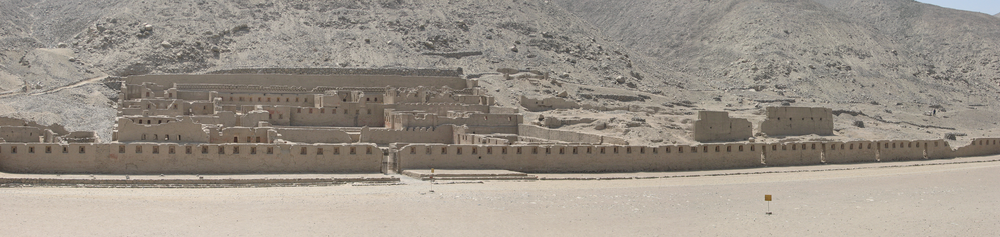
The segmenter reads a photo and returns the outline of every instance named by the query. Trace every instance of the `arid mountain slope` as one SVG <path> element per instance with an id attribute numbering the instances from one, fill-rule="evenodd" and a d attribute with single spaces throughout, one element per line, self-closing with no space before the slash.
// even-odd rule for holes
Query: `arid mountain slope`
<path id="1" fill-rule="evenodd" d="M 581 82 L 592 82 L 596 79 L 630 72 L 630 63 L 627 57 L 589 28 L 581 27 L 576 18 L 557 7 L 540 1 L 486 2 L 478 1 L 376 1 L 152 1 L 119 3 L 107 14 L 93 21 L 93 25 L 80 31 L 71 38 L 56 38 L 42 43 L 52 46 L 64 41 L 81 54 L 81 58 L 112 75 L 126 75 L 156 73 L 193 73 L 222 69 L 256 67 L 385 67 L 462 68 L 471 73 L 494 72 L 501 67 L 542 69 L 560 73 L 568 72 Z M 456 52 L 478 52 L 467 56 L 447 56 Z"/>
<path id="2" fill-rule="evenodd" d="M 26 86 L 36 91 L 44 91 L 102 75 L 120 76 L 169 73 L 200 73 L 217 70 L 260 67 L 459 68 L 471 75 L 496 73 L 499 68 L 535 69 L 547 72 L 565 82 L 627 89 L 631 87 L 652 88 L 639 82 L 619 83 L 613 78 L 634 75 L 653 76 L 633 68 L 627 52 L 601 37 L 597 31 L 559 7 L 543 1 L 441 1 L 437 0 L 397 1 L 382 0 L 362 1 L 347 0 L 333 1 L 174 1 L 158 0 L 136 1 L 30 1 L 8 0 L 0 2 L 3 6 L 0 43 L 4 48 L 0 55 L 0 88 L 9 92 L 4 104 L 13 108 L 3 110 L 2 114 L 50 123 L 66 123 L 82 115 L 69 112 L 79 107 L 80 99 L 58 99 L 63 106 L 29 104 L 48 103 L 51 99 L 29 98 L 16 94 Z M 555 94 L 554 90 L 538 90 L 502 87 L 507 95 L 500 100 L 509 106 L 519 94 Z M 111 90 L 92 88 L 92 91 L 63 90 L 58 98 L 88 98 L 97 89 L 107 97 L 115 97 Z M 100 111 L 98 120 L 112 121 L 111 100 L 105 98 Z M 66 125 L 70 129 L 95 129 L 91 126 Z M 40 48 L 62 48 L 57 55 Z"/>
<path id="3" fill-rule="evenodd" d="M 54 1 L 0 0 L 0 96 L 0 114 L 49 124 L 60 123 L 70 130 L 97 130 L 105 139 L 109 138 L 116 97 L 115 91 L 100 84 L 73 84 L 106 76 L 173 73 L 203 73 L 217 70 L 270 67 L 359 68 L 415 67 L 420 68 L 461 68 L 469 78 L 479 78 L 503 105 L 517 106 L 520 95 L 539 97 L 562 95 L 596 109 L 528 112 L 526 120 L 537 121 L 539 115 L 564 121 L 551 126 L 623 137 L 635 144 L 691 143 L 689 127 L 698 110 L 724 110 L 759 123 L 762 108 L 792 101 L 792 105 L 830 107 L 839 111 L 836 136 L 816 139 L 890 139 L 939 138 L 948 131 L 980 136 L 993 133 L 995 125 L 1000 77 L 1000 19 L 983 14 L 946 9 L 907 0 L 715 0 L 711 1 L 595 0 L 510 0 L 506 1 L 416 0 L 338 0 L 238 1 L 232 0 Z M 499 68 L 534 69 L 549 73 L 551 80 L 505 79 L 496 73 Z M 940 116 L 924 116 L 925 111 L 940 110 Z M 852 126 L 856 120 L 870 125 L 863 129 Z"/>
<path id="4" fill-rule="evenodd" d="M 594 0 L 574 1 L 555 1 L 647 59 L 665 65 L 667 69 L 694 75 L 692 83 L 704 83 L 721 90 L 743 89 L 753 87 L 779 91 L 787 96 L 811 98 L 843 103 L 905 103 L 942 104 L 957 100 L 973 103 L 997 102 L 997 84 L 1000 80 L 1000 62 L 995 61 L 1000 50 L 1000 20 L 984 14 L 947 9 L 906 0 L 783 0 L 661 1 L 639 0 L 613 1 Z"/>

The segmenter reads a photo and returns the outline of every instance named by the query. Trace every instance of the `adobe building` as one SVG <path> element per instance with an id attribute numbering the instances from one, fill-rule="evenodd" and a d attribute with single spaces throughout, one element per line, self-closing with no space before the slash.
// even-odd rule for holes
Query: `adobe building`
<path id="1" fill-rule="evenodd" d="M 728 112 L 714 111 L 698 111 L 698 119 L 694 124 L 693 128 L 694 139 L 699 142 L 717 142 L 745 140 L 752 137 L 753 127 L 750 121 L 746 119 L 732 118 L 728 117 Z"/>
<path id="2" fill-rule="evenodd" d="M 766 110 L 767 118 L 760 124 L 760 131 L 769 136 L 793 136 L 814 134 L 824 136 L 833 135 L 833 115 L 832 110 L 828 108 L 808 107 L 768 107 Z"/>
<path id="3" fill-rule="evenodd" d="M 463 79 L 459 71 L 414 69 L 327 69 L 331 75 L 299 74 L 259 74 L 268 70 L 252 70 L 249 74 L 160 75 L 134 76 L 120 80 L 119 113 L 110 142 L 102 142 L 91 132 L 67 132 L 55 127 L 44 127 L 22 121 L 0 120 L 0 172 L 35 173 L 132 174 L 326 173 L 370 173 L 434 168 L 445 169 L 502 169 L 526 172 L 627 172 L 726 169 L 770 166 L 935 159 L 1000 153 L 1000 139 L 975 139 L 971 145 L 956 149 L 941 140 L 893 141 L 756 143 L 736 142 L 689 145 L 631 146 L 622 138 L 553 129 L 526 124 L 517 108 L 499 107 L 493 98 L 473 79 Z M 833 126 L 831 110 L 823 108 L 767 107 L 768 117 L 761 125 L 761 131 L 773 136 L 812 134 L 831 135 Z M 727 112 L 701 111 L 693 129 L 697 141 L 733 141 L 750 138 L 753 128 L 746 119 L 730 118 Z"/>
<path id="4" fill-rule="evenodd" d="M 494 99 L 476 81 L 461 78 L 459 73 L 443 70 L 407 69 L 399 70 L 381 69 L 360 74 L 351 72 L 329 75 L 218 74 L 194 75 L 148 75 L 128 77 L 122 80 L 118 123 L 112 135 L 114 142 L 232 143 L 374 143 L 387 149 L 394 144 L 422 143 L 467 144 L 474 142 L 505 144 L 579 143 L 575 138 L 591 136 L 572 132 L 539 132 L 534 128 L 520 129 L 524 121 L 517 108 L 498 107 Z M 625 143 L 620 139 L 598 137 L 587 142 Z"/>

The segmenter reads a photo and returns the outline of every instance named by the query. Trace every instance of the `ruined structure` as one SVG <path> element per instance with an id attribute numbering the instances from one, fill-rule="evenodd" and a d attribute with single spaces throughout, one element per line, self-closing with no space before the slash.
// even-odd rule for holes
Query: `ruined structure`
<path id="1" fill-rule="evenodd" d="M 765 121 L 761 123 L 760 131 L 769 136 L 790 136 L 814 134 L 823 136 L 833 134 L 833 114 L 831 109 L 827 108 L 793 107 L 770 107 L 766 109 L 767 116 Z"/>
<path id="2" fill-rule="evenodd" d="M 61 143 L 65 142 L 92 143 L 101 142 L 94 132 L 86 131 L 69 132 L 59 125 L 43 126 L 33 122 L 28 122 L 24 120 L 0 117 L 0 143 L 6 142 L 17 143 Z"/>
<path id="3" fill-rule="evenodd" d="M 513 145 L 522 144 L 603 144 L 605 140 L 603 136 L 555 130 L 525 125 L 518 109 L 498 107 L 491 96 L 478 86 L 478 81 L 462 79 L 458 71 L 394 69 L 359 70 L 360 74 L 353 71 L 340 71 L 332 75 L 243 74 L 155 75 L 134 76 L 120 79 L 119 112 L 110 143 L 99 143 L 91 133 L 81 132 L 58 134 L 50 130 L 20 126 L 0 126 L 0 131 L 7 147 L 0 146 L 0 170 L 11 172 L 65 173 L 214 173 L 379 172 L 385 170 L 390 162 L 390 151 L 410 143 Z M 620 139 L 607 139 L 610 144 L 628 144 Z"/>
<path id="4" fill-rule="evenodd" d="M 747 119 L 729 118 L 728 112 L 712 111 L 699 111 L 698 115 L 698 119 L 694 124 L 693 128 L 694 140 L 701 142 L 711 142 L 726 141 L 743 140 L 752 137 L 752 125 Z"/>
<path id="5" fill-rule="evenodd" d="M 517 109 L 499 107 L 476 80 L 462 79 L 458 73 L 438 70 L 367 70 L 362 73 L 346 73 L 333 75 L 231 74 L 133 76 L 120 80 L 119 115 L 110 143 L 102 143 L 90 132 L 65 132 L 17 121 L 0 120 L 0 171 L 26 173 L 169 174 L 398 172 L 407 169 L 502 169 L 526 172 L 621 172 L 695 170 L 932 159 L 999 154 L 1000 139 L 976 139 L 969 145 L 955 150 L 944 140 L 759 143 L 739 142 L 692 145 L 630 146 L 621 138 L 552 129 L 526 124 Z M 768 108 L 768 118 L 760 128 L 769 135 L 832 134 L 832 115 L 828 108 Z M 729 118 L 727 113 L 702 111 L 695 125 L 695 136 L 698 141 L 738 140 L 750 137 L 751 125 L 747 120 Z"/>

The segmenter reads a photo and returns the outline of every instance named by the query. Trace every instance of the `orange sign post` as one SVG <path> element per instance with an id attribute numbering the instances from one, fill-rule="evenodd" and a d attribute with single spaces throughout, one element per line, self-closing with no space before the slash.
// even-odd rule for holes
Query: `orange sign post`
<path id="1" fill-rule="evenodd" d="M 769 215 L 773 214 L 771 213 L 769 209 L 769 204 L 772 200 L 772 195 L 768 194 L 765 194 L 764 197 L 764 199 L 767 203 L 767 210 L 766 214 Z"/>

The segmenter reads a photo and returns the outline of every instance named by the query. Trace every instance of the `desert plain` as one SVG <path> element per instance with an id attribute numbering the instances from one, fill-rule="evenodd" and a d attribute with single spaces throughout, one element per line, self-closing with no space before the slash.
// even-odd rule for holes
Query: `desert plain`
<path id="1" fill-rule="evenodd" d="M 299 187 L 238 188 L 124 188 L 26 187 L 0 188 L 0 227 L 6 236 L 474 236 L 737 236 L 988 236 L 1000 230 L 998 202 L 1000 195 L 993 180 L 1000 179 L 1000 156 L 939 160 L 866 164 L 779 167 L 715 171 L 611 174 L 536 174 L 543 180 L 535 181 L 430 182 L 401 176 L 400 185 L 347 185 Z M 764 194 L 774 195 L 770 204 L 764 201 Z"/>

